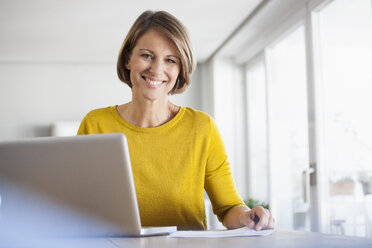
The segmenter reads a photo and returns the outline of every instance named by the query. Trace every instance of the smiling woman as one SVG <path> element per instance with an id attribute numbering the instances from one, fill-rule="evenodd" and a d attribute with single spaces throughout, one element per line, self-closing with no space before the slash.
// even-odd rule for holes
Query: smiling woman
<path id="1" fill-rule="evenodd" d="M 132 100 L 122 105 L 93 110 L 82 121 L 78 134 L 110 133 L 118 132 L 126 135 L 128 143 L 141 221 L 143 226 L 176 226 L 180 229 L 207 229 L 207 225 L 204 202 L 204 189 L 206 190 L 213 206 L 214 212 L 227 228 L 237 228 L 246 225 L 257 230 L 273 227 L 273 218 L 267 209 L 256 207 L 250 209 L 246 206 L 237 192 L 232 176 L 224 145 L 213 119 L 205 113 L 186 107 L 177 106 L 168 100 L 169 95 L 183 92 L 189 84 L 194 65 L 191 45 L 185 27 L 174 17 L 166 12 L 158 12 L 146 11 L 138 18 L 129 32 L 120 50 L 117 68 L 119 78 L 132 88 Z"/>
<path id="2" fill-rule="evenodd" d="M 130 30 L 120 49 L 117 66 L 117 70 L 120 80 L 126 83 L 132 88 L 132 83 L 130 80 L 130 70 L 125 65 L 127 64 L 133 49 L 142 35 L 149 30 L 158 30 L 164 37 L 168 37 L 168 39 L 176 49 L 178 55 L 175 57 L 178 58 L 181 71 L 177 83 L 170 93 L 173 94 L 183 92 L 191 82 L 191 75 L 195 67 L 195 62 L 193 56 L 193 52 L 188 32 L 181 22 L 167 13 L 163 11 L 154 12 L 150 11 L 146 11 L 140 15 Z"/>
<path id="3" fill-rule="evenodd" d="M 161 100 L 160 98 L 166 99 L 166 95 L 174 89 L 180 71 L 180 67 L 178 51 L 173 42 L 159 31 L 152 29 L 141 36 L 133 50 L 130 58 L 125 66 L 130 72 L 130 81 L 132 84 L 132 92 L 134 99 L 139 99 L 143 97 L 151 101 Z M 146 85 L 143 81 L 147 83 Z"/>

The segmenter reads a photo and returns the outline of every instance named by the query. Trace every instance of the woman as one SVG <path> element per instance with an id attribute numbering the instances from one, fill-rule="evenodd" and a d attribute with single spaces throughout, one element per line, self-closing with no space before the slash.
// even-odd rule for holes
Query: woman
<path id="1" fill-rule="evenodd" d="M 189 84 L 194 67 L 194 63 L 191 45 L 186 29 L 175 17 L 164 11 L 157 12 L 147 11 L 138 17 L 124 41 L 118 57 L 117 70 L 119 78 L 132 89 L 132 101 L 122 105 L 93 110 L 83 119 L 78 134 L 108 133 L 119 132 L 126 134 L 128 142 L 142 226 L 176 225 L 180 229 L 207 229 L 204 205 L 204 188 L 212 203 L 214 212 L 227 228 L 238 228 L 246 225 L 257 230 L 273 227 L 273 219 L 269 211 L 261 207 L 256 207 L 251 210 L 246 206 L 236 191 L 223 143 L 213 120 L 206 114 L 189 108 L 177 106 L 168 100 L 168 95 L 183 92 Z M 253 222 L 258 217 L 259 223 Z"/>

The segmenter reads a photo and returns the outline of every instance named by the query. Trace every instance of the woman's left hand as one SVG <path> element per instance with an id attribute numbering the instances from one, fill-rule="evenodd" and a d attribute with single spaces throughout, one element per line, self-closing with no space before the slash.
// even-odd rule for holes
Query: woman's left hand
<path id="1" fill-rule="evenodd" d="M 265 229 L 273 229 L 274 227 L 274 221 L 275 221 L 272 215 L 269 211 L 269 210 L 264 208 L 261 206 L 256 206 L 250 210 L 242 213 L 240 214 L 239 218 L 241 226 L 247 226 L 252 229 L 254 229 L 258 231 Z"/>

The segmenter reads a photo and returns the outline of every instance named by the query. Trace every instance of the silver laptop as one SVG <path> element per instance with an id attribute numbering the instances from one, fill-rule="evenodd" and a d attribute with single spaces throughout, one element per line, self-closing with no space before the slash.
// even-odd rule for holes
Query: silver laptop
<path id="1" fill-rule="evenodd" d="M 102 237 L 156 235 L 165 234 L 176 231 L 176 227 L 164 227 L 142 228 L 139 213 L 126 137 L 122 134 L 97 134 L 71 137 L 58 137 L 34 138 L 18 141 L 0 142 L 0 234 L 7 235 L 25 233 L 33 235 L 42 235 L 62 237 Z"/>

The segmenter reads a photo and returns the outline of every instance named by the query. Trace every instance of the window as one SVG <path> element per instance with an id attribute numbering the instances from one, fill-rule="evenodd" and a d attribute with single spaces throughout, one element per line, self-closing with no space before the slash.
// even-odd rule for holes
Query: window
<path id="1" fill-rule="evenodd" d="M 250 19 L 248 23 L 229 40 L 220 54 L 220 58 L 228 58 L 231 65 L 244 70 L 246 92 L 241 94 L 245 96 L 247 124 L 247 143 L 242 142 L 231 147 L 245 147 L 248 143 L 246 161 L 248 165 L 247 196 L 263 202 L 269 201 L 271 210 L 277 221 L 276 226 L 281 229 L 308 230 L 358 236 L 372 236 L 372 117 L 370 109 L 372 105 L 372 69 L 372 8 L 370 0 L 315 0 L 297 1 L 283 0 L 281 1 L 270 1 Z M 223 75 L 228 75 L 215 66 L 214 70 Z M 224 87 L 219 90 L 224 94 Z M 231 108 L 238 112 L 236 106 Z"/>
<path id="2" fill-rule="evenodd" d="M 372 60 L 372 29 L 371 0 L 337 0 L 323 8 L 319 13 L 321 73 L 320 92 L 322 96 L 320 109 L 322 117 L 321 130 L 321 138 L 324 148 L 321 166 L 325 168 L 329 189 L 326 203 L 329 229 L 333 233 L 361 236 L 372 236 L 372 141 L 372 117 L 371 112 L 372 100 L 371 96 L 372 90 L 372 74 L 371 70 Z"/>
<path id="3" fill-rule="evenodd" d="M 249 197 L 260 202 L 269 203 L 269 186 L 267 146 L 267 107 L 266 86 L 265 67 L 262 56 L 258 61 L 247 67 L 246 77 L 247 81 L 247 91 L 246 96 L 248 109 L 247 113 L 249 125 L 248 126 L 248 148 L 249 180 L 248 178 L 249 186 Z"/>
<path id="4" fill-rule="evenodd" d="M 269 152 L 271 175 L 271 202 L 275 216 L 277 216 L 278 228 L 286 229 L 309 230 L 310 226 L 308 213 L 309 207 L 309 203 L 305 198 L 304 190 L 307 186 L 302 175 L 307 172 L 309 165 L 308 148 L 307 92 L 305 45 L 304 27 L 301 25 L 282 39 L 272 47 L 267 49 L 268 80 L 269 124 Z"/>

